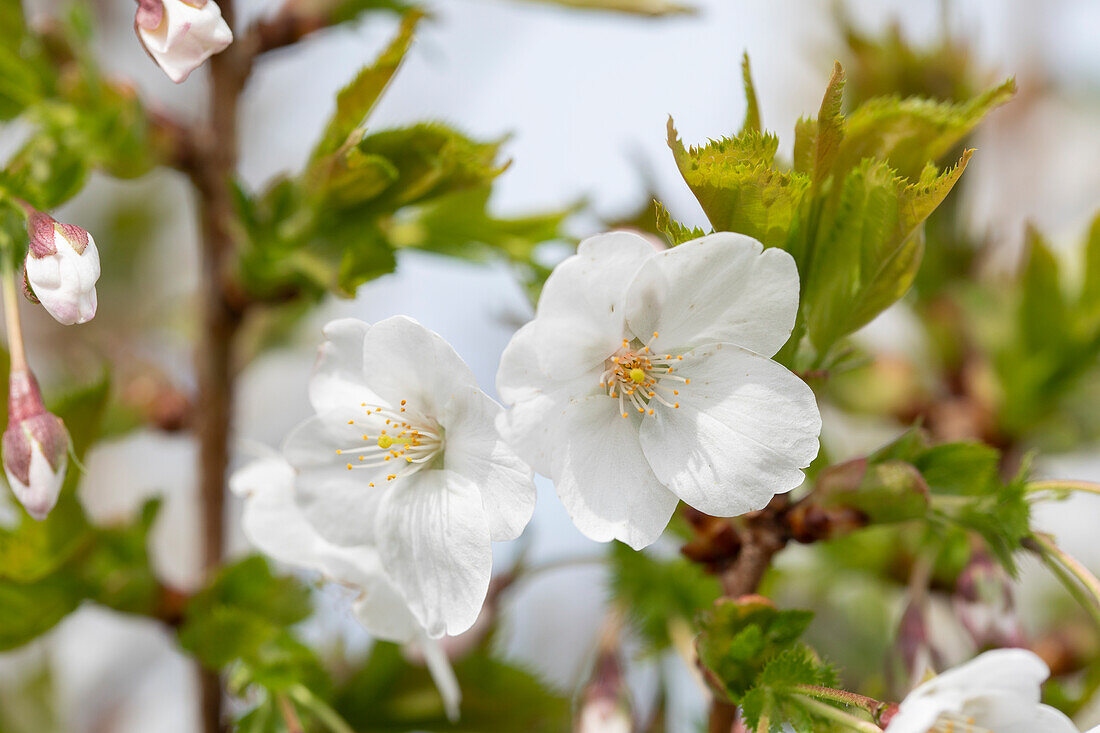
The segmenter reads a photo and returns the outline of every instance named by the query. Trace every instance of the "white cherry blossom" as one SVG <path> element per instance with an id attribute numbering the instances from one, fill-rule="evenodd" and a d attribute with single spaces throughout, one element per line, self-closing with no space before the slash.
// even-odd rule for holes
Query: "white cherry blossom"
<path id="1" fill-rule="evenodd" d="M 383 570 L 377 549 L 369 545 L 343 546 L 327 541 L 308 520 L 295 498 L 295 470 L 279 455 L 270 455 L 255 460 L 235 472 L 230 481 L 231 490 L 245 501 L 241 520 L 245 535 L 259 550 L 281 562 L 315 571 L 357 593 L 353 606 L 354 615 L 372 635 L 383 640 L 414 645 L 419 648 L 441 694 L 449 717 L 457 718 L 460 691 L 449 661 L 438 641 L 429 638 L 408 607 L 396 586 Z"/>
<path id="2" fill-rule="evenodd" d="M 888 733 L 1077 733 L 1077 729 L 1067 716 L 1054 708 L 1040 703 L 1040 685 L 1049 675 L 1049 669 L 1039 657 L 1030 651 L 1021 649 L 996 649 L 984 653 L 964 664 L 947 671 L 921 684 L 906 696 L 887 726 Z"/>
<path id="3" fill-rule="evenodd" d="M 502 440 L 494 423 L 502 408 L 480 390 L 470 369 L 443 339 L 409 318 L 395 317 L 371 325 L 352 319 L 330 322 L 309 392 L 316 414 L 288 436 L 283 452 L 296 471 L 296 499 L 308 521 L 326 541 L 339 546 L 374 546 L 382 568 L 429 636 L 455 635 L 471 627 L 481 610 L 491 575 L 491 542 L 517 538 L 531 517 L 535 499 L 531 471 Z"/>
<path id="4" fill-rule="evenodd" d="M 658 253 L 644 238 L 622 231 L 589 238 L 548 277 L 533 320 L 518 331 L 503 355 L 497 382 L 501 398 L 512 408 L 502 420 L 502 431 L 535 470 L 553 479 L 559 496 L 576 525 L 590 538 L 601 541 L 617 539 L 639 549 L 659 538 L 680 499 L 709 515 L 733 516 L 764 507 L 774 495 L 797 487 L 804 479 L 802 470 L 817 454 L 821 421 L 812 390 L 796 376 L 770 358 L 790 337 L 798 304 L 798 272 L 791 256 L 740 234 L 718 233 Z"/>

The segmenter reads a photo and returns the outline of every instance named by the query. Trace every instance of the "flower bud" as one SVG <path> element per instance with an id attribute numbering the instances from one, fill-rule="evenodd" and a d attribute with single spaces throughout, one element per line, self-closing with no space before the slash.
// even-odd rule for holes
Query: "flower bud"
<path id="1" fill-rule="evenodd" d="M 135 21 L 135 31 L 150 55 L 173 82 L 181 83 L 209 57 L 225 49 L 233 40 L 232 32 L 223 18 L 219 7 L 214 0 L 139 0 Z"/>
<path id="2" fill-rule="evenodd" d="M 69 436 L 62 420 L 45 410 L 36 380 L 29 371 L 19 370 L 11 373 L 8 405 L 9 419 L 2 441 L 3 467 L 12 490 L 30 516 L 37 520 L 44 520 L 56 503 L 64 480 L 68 457 Z"/>
<path id="3" fill-rule="evenodd" d="M 99 255 L 93 239 L 87 231 L 77 226 L 58 222 L 44 212 L 32 211 L 28 219 L 29 249 L 24 265 L 25 284 L 54 319 L 64 325 L 85 323 L 94 317 L 97 305 L 95 285 L 100 275 Z"/>

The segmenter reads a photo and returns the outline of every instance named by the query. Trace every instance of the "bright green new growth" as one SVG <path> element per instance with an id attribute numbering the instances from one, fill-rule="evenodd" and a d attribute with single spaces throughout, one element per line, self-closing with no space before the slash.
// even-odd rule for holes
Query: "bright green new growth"
<path id="1" fill-rule="evenodd" d="M 955 165 L 940 172 L 935 162 L 950 150 L 992 109 L 1010 99 L 1016 88 L 1011 79 L 963 104 L 891 97 L 870 99 L 846 116 L 842 110 L 844 73 L 837 62 L 816 119 L 800 119 L 795 132 L 793 169 L 776 163 L 777 137 L 761 130 L 756 94 L 746 58 L 743 66 L 748 110 L 740 134 L 698 147 L 684 147 L 669 119 L 668 142 L 682 175 L 716 231 L 740 232 L 793 254 L 802 279 L 801 307 L 794 337 L 780 356 L 790 364 L 803 335 L 808 335 L 810 348 L 797 361 L 820 368 L 834 360 L 833 347 L 843 338 L 864 325 L 907 292 L 915 277 L 924 251 L 920 225 L 948 194 L 963 173 L 973 151 L 966 151 Z M 658 225 L 675 242 L 681 239 L 667 219 Z"/>

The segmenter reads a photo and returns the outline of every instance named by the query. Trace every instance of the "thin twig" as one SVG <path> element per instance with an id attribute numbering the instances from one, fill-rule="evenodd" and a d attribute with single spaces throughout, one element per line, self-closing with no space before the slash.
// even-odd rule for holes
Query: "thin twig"
<path id="1" fill-rule="evenodd" d="M 821 717 L 837 722 L 849 729 L 863 733 L 882 733 L 882 728 L 875 724 L 856 717 L 838 708 L 808 696 L 800 695 L 803 705 Z"/>
<path id="2" fill-rule="evenodd" d="M 798 685 L 793 688 L 800 695 L 809 696 L 822 700 L 840 703 L 846 705 L 859 708 L 867 712 L 877 724 L 884 711 L 889 708 L 890 704 L 867 696 L 852 692 L 828 687 L 809 685 Z"/>
<path id="3" fill-rule="evenodd" d="M 1059 547 L 1050 536 L 1040 533 L 1035 533 L 1024 541 L 1024 546 L 1036 553 L 1100 628 L 1100 581 L 1078 561 Z"/>
<path id="4" fill-rule="evenodd" d="M 276 699 L 280 712 L 287 727 L 288 733 L 304 733 L 304 729 L 295 709 L 292 702 L 283 694 L 278 694 Z"/>
<path id="5" fill-rule="evenodd" d="M 1044 492 L 1061 493 L 1078 492 L 1095 494 L 1100 495 L 1100 484 L 1081 480 L 1043 480 L 1030 482 L 1026 485 L 1026 491 L 1030 494 Z"/>

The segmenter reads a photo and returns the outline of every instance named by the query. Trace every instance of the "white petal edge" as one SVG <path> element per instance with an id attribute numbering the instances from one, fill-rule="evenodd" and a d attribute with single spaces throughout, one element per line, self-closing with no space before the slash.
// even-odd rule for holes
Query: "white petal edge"
<path id="1" fill-rule="evenodd" d="M 518 538 L 530 520 L 535 507 L 536 495 L 531 468 L 504 442 L 497 428 L 496 419 L 504 410 L 480 389 L 468 388 L 458 391 L 444 412 L 442 421 L 446 430 L 446 447 L 444 453 L 444 468 L 464 476 L 479 489 L 493 541 L 507 541 Z"/>
<path id="2" fill-rule="evenodd" d="M 407 409 L 424 417 L 437 419 L 458 390 L 478 387 L 475 377 L 465 362 L 442 337 L 407 316 L 395 316 L 376 323 L 365 333 L 363 344 L 363 368 L 370 388 L 394 409 L 399 409 L 401 400 L 407 400 Z"/>
<path id="3" fill-rule="evenodd" d="M 762 244 L 748 236 L 721 231 L 664 251 L 644 262 L 625 295 L 626 318 L 632 332 L 645 343 L 657 332 L 653 347 L 658 351 L 673 351 L 713 342 L 728 342 L 769 357 L 775 354 L 789 338 L 794 325 L 799 299 L 799 275 L 793 258 L 785 251 L 775 248 L 764 250 Z"/>
<path id="4" fill-rule="evenodd" d="M 627 287 L 643 263 L 657 252 L 648 240 L 634 233 L 619 231 L 599 235 L 582 240 L 576 253 L 556 266 L 544 286 L 536 309 L 534 349 L 541 368 L 557 379 L 568 379 L 598 366 L 618 348 L 624 335 L 623 301 Z"/>
<path id="5" fill-rule="evenodd" d="M 346 408 L 363 403 L 376 404 L 380 398 L 367 386 L 363 360 L 363 342 L 370 325 L 355 318 L 332 320 L 323 329 L 325 340 L 319 347 L 317 359 L 309 385 L 309 399 L 315 411 L 319 413 Z"/>
<path id="6" fill-rule="evenodd" d="M 481 610 L 488 588 L 492 567 L 491 535 L 478 488 L 459 474 L 441 469 L 422 470 L 393 482 L 384 494 L 377 511 L 376 535 L 384 570 L 398 586 L 413 612 L 431 638 L 459 634 L 472 626 Z"/>
<path id="7" fill-rule="evenodd" d="M 774 495 L 798 487 L 805 477 L 802 471 L 818 453 L 821 419 L 813 392 L 802 380 L 772 360 L 730 344 L 714 344 L 688 352 L 675 372 L 692 381 L 679 386 L 679 409 L 658 405 L 653 415 L 642 418 L 640 437 L 642 449 L 657 478 L 684 502 L 706 513 L 718 516 L 735 516 L 763 508 Z"/>
<path id="8" fill-rule="evenodd" d="M 642 453 L 635 416 L 621 418 L 616 401 L 604 394 L 575 401 L 566 407 L 561 417 L 563 424 L 559 430 L 551 475 L 558 495 L 575 525 L 590 539 L 603 542 L 617 539 L 637 550 L 653 543 L 663 533 L 678 503 L 677 497 L 658 481 Z"/>

